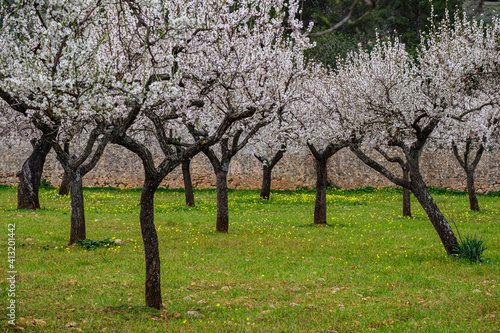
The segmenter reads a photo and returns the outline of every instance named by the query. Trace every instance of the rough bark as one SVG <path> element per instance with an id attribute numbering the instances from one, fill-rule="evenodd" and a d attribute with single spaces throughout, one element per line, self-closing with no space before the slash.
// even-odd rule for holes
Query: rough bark
<path id="1" fill-rule="evenodd" d="M 59 190 L 59 195 L 68 195 L 70 190 L 70 180 L 66 172 L 64 172 L 64 173 L 61 184 Z"/>
<path id="2" fill-rule="evenodd" d="M 195 207 L 195 202 L 193 190 L 192 179 L 191 180 L 190 166 L 191 160 L 187 160 L 182 163 L 182 169 L 183 177 L 185 192 L 185 199 L 186 205 L 191 207 Z"/>
<path id="3" fill-rule="evenodd" d="M 314 222 L 316 224 L 327 224 L 327 218 L 326 213 L 327 209 L 326 198 L 327 176 L 327 159 L 315 159 L 316 169 L 316 197 L 315 201 Z"/>
<path id="4" fill-rule="evenodd" d="M 73 244 L 77 241 L 86 239 L 86 230 L 85 221 L 84 204 L 83 189 L 82 176 L 78 171 L 70 175 L 70 180 L 71 184 L 70 186 L 71 198 L 70 202 L 71 208 L 71 227 L 69 245 Z"/>
<path id="5" fill-rule="evenodd" d="M 470 210 L 474 211 L 478 211 L 480 210 L 478 200 L 476 193 L 474 182 L 474 176 L 475 168 L 470 168 L 466 171 L 467 179 L 467 190 L 469 199 L 470 209 Z"/>
<path id="6" fill-rule="evenodd" d="M 51 147 L 50 143 L 42 136 L 39 140 L 35 139 L 31 141 L 33 148 L 33 150 L 31 154 L 22 166 L 21 170 L 17 175 L 19 181 L 17 195 L 18 193 L 18 204 L 17 209 L 27 208 L 33 210 L 40 209 L 39 196 L 38 196 L 44 164 Z"/>
<path id="7" fill-rule="evenodd" d="M 261 189 L 260 198 L 264 200 L 269 200 L 270 196 L 272 177 L 272 171 L 275 165 L 280 161 L 283 156 L 285 152 L 285 145 L 282 145 L 280 149 L 273 157 L 270 162 L 268 159 L 257 154 L 253 155 L 262 163 L 263 176 L 262 181 L 262 185 Z"/>
<path id="8" fill-rule="evenodd" d="M 219 168 L 216 172 L 217 201 L 217 212 L 216 231 L 220 232 L 227 233 L 229 228 L 229 219 L 228 200 L 228 196 L 227 175 L 228 171 L 223 168 Z"/>
<path id="9" fill-rule="evenodd" d="M 229 140 L 226 138 L 221 140 L 220 144 L 221 154 L 220 160 L 212 149 L 206 149 L 202 151 L 208 158 L 213 168 L 216 178 L 217 202 L 217 212 L 216 231 L 220 232 L 227 233 L 229 228 L 228 192 L 227 179 L 227 175 L 229 171 L 230 161 L 240 148 L 238 150 L 238 143 L 239 135 L 235 135 L 233 139 L 233 146 L 229 150 Z"/>
<path id="10" fill-rule="evenodd" d="M 145 291 L 146 306 L 160 309 L 162 305 L 161 284 L 161 271 L 158 244 L 158 238 L 154 222 L 154 195 L 160 183 L 155 177 L 146 175 L 141 195 L 141 199 L 140 222 L 145 252 L 145 268 L 146 272 Z"/>
<path id="11" fill-rule="evenodd" d="M 269 200 L 270 196 L 271 187 L 272 169 L 269 165 L 263 165 L 263 169 L 262 167 L 263 172 L 262 185 L 260 194 L 260 198 L 264 200 Z"/>
<path id="12" fill-rule="evenodd" d="M 443 245 L 448 254 L 450 255 L 454 253 L 452 246 L 458 243 L 453 231 L 446 219 L 433 199 L 430 194 L 427 187 L 423 181 L 415 178 L 422 178 L 418 176 L 416 177 L 412 177 L 412 183 L 411 190 L 421 205 L 440 238 Z"/>

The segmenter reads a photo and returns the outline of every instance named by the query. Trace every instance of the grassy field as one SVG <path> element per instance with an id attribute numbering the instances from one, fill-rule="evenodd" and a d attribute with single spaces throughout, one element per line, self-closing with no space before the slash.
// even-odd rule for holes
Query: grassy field
<path id="1" fill-rule="evenodd" d="M 183 206 L 184 192 L 176 190 L 160 190 L 156 196 L 156 222 L 160 243 L 164 308 L 160 311 L 144 307 L 144 258 L 138 218 L 140 190 L 85 189 L 87 237 L 94 240 L 122 239 L 123 245 L 87 250 L 78 246 L 68 247 L 70 210 L 68 197 L 59 197 L 54 189 L 41 189 L 42 209 L 37 211 L 16 210 L 16 187 L 0 187 L 1 247 L 4 256 L 1 260 L 2 311 L 1 328 L 7 328 L 7 245 L 8 224 L 15 223 L 17 279 L 16 283 L 17 323 L 26 332 L 354 332 L 368 331 L 389 332 L 500 332 L 500 196 L 478 196 L 482 211 L 478 213 L 467 211 L 467 195 L 443 191 L 432 192 L 436 200 L 457 223 L 462 235 L 478 233 L 489 249 L 484 253 L 491 263 L 473 264 L 447 256 L 433 228 L 416 201 L 412 201 L 414 218 L 401 217 L 401 193 L 394 189 L 383 189 L 351 191 L 331 190 L 328 195 L 328 227 L 313 226 L 314 191 L 273 192 L 270 202 L 259 200 L 259 191 L 233 191 L 229 192 L 230 232 L 222 235 L 215 232 L 215 190 L 199 190 L 195 192 L 197 208 Z"/>

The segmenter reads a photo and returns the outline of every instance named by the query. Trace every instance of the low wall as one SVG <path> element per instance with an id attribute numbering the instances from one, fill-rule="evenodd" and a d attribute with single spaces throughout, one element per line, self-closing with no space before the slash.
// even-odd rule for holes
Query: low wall
<path id="1" fill-rule="evenodd" d="M 84 177 L 84 186 L 141 187 L 143 180 L 143 170 L 141 161 L 133 154 L 119 146 L 110 146 L 94 170 Z M 329 160 L 328 181 L 333 185 L 341 188 L 350 189 L 366 186 L 393 186 L 390 182 L 364 164 L 345 148 Z M 465 190 L 465 174 L 449 151 L 443 149 L 432 153 L 426 153 L 422 156 L 421 169 L 428 185 L 432 186 Z M 315 188 L 315 170 L 312 155 L 296 156 L 286 153 L 273 170 L 272 189 Z M 228 177 L 228 187 L 235 189 L 260 189 L 262 173 L 260 162 L 250 154 L 244 152 L 232 161 Z M 0 184 L 14 184 L 18 182 L 16 174 L 31 151 L 31 146 L 27 143 L 20 146 L 12 147 L 0 145 Z M 479 194 L 490 191 L 500 191 L 500 157 L 497 151 L 484 155 L 476 171 L 476 188 Z M 208 159 L 202 153 L 193 159 L 191 171 L 193 184 L 196 188 L 215 188 L 215 177 Z M 44 169 L 43 178 L 55 186 L 59 186 L 64 171 L 56 160 L 54 152 L 50 152 Z M 182 171 L 178 168 L 165 178 L 161 186 L 176 188 L 183 187 Z"/>

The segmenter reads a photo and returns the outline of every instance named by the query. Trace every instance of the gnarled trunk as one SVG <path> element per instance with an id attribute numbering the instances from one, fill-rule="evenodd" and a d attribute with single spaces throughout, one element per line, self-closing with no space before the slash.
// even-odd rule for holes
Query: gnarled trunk
<path id="1" fill-rule="evenodd" d="M 191 207 L 195 207 L 195 202 L 193 190 L 192 179 L 191 180 L 190 166 L 191 160 L 187 160 L 182 163 L 182 169 L 183 177 L 185 192 L 185 197 L 186 205 Z"/>
<path id="2" fill-rule="evenodd" d="M 85 221 L 84 204 L 82 176 L 78 170 L 70 175 L 71 201 L 71 223 L 70 238 L 69 245 L 73 244 L 77 241 L 86 239 L 86 230 Z"/>
<path id="3" fill-rule="evenodd" d="M 327 207 L 326 200 L 327 174 L 327 159 L 321 159 L 315 158 L 316 170 L 316 197 L 315 201 L 314 222 L 316 224 L 327 224 L 326 207 Z"/>
<path id="4" fill-rule="evenodd" d="M 39 140 L 35 139 L 31 141 L 33 147 L 33 151 L 26 161 L 24 162 L 20 172 L 16 175 L 19 179 L 18 189 L 17 193 L 18 197 L 18 204 L 17 209 L 27 208 L 30 209 L 35 210 L 40 208 L 39 197 L 39 190 L 44 164 L 51 147 L 50 143 L 42 136 Z"/>
<path id="5" fill-rule="evenodd" d="M 223 169 L 224 168 L 219 168 L 216 172 L 216 178 L 217 200 L 217 213 L 216 230 L 219 232 L 228 232 L 229 224 L 228 198 L 227 175 L 228 171 Z"/>
<path id="6" fill-rule="evenodd" d="M 160 261 L 158 245 L 158 238 L 154 222 L 154 195 L 160 183 L 160 182 L 153 177 L 146 175 L 141 195 L 141 199 L 140 222 L 145 252 L 145 267 L 146 271 L 145 292 L 146 306 L 160 309 L 162 305 L 161 284 L 161 276 Z"/>
<path id="7" fill-rule="evenodd" d="M 448 222 L 431 196 L 426 185 L 423 181 L 419 180 L 412 176 L 412 183 L 411 190 L 421 205 L 439 236 L 448 254 L 453 254 L 454 252 L 451 246 L 458 244 L 458 242 Z"/>

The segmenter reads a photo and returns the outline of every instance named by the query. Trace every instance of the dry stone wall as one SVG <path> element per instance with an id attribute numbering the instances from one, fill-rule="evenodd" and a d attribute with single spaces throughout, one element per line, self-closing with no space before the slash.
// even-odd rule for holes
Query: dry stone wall
<path id="1" fill-rule="evenodd" d="M 133 154 L 121 147 L 110 146 L 94 170 L 84 177 L 84 186 L 117 187 L 128 187 L 137 188 L 142 186 L 143 178 L 142 162 Z M 366 166 L 349 151 L 344 149 L 329 160 L 329 181 L 331 185 L 342 188 L 351 189 L 366 186 L 393 186 L 390 182 Z M 465 174 L 449 151 L 443 149 L 424 154 L 421 165 L 426 182 L 431 186 L 466 190 Z M 315 188 L 315 172 L 313 157 L 307 154 L 294 156 L 287 152 L 273 170 L 272 189 Z M 229 189 L 260 189 L 262 173 L 260 162 L 252 155 L 243 153 L 231 162 L 228 178 Z M 17 184 L 16 174 L 31 151 L 31 146 L 27 143 L 20 146 L 10 147 L 0 144 L 0 184 Z M 479 165 L 476 174 L 476 187 L 479 193 L 485 193 L 489 191 L 500 191 L 500 157 L 497 150 L 485 155 Z M 197 188 L 215 188 L 215 177 L 208 159 L 202 153 L 193 159 L 191 168 L 193 185 Z M 52 151 L 48 157 L 42 178 L 59 187 L 63 172 Z M 182 173 L 179 167 L 164 180 L 161 186 L 173 188 L 183 187 Z M 397 169 L 392 169 L 399 174 Z"/>

